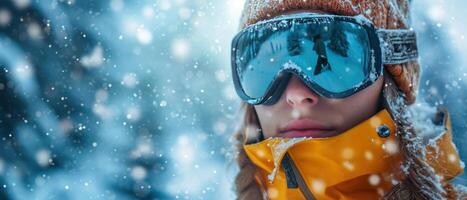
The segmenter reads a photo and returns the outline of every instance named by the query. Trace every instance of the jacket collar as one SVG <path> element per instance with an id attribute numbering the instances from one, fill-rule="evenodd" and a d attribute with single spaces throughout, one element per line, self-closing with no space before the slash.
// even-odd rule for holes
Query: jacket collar
<path id="1" fill-rule="evenodd" d="M 294 198 L 303 199 L 302 193 L 304 189 L 310 191 L 313 196 L 318 199 L 354 198 L 359 199 L 377 198 L 392 186 L 391 181 L 395 179 L 394 171 L 400 166 L 401 157 L 398 151 L 399 147 L 395 134 L 395 124 L 387 110 L 383 109 L 375 115 L 337 136 L 326 138 L 270 138 L 254 144 L 244 145 L 244 149 L 252 162 L 260 169 L 256 178 L 268 192 L 269 199 L 289 199 Z M 304 180 L 302 187 L 298 188 L 290 174 L 298 175 L 298 179 Z M 295 170 L 290 170 L 286 165 L 282 166 L 284 157 L 291 162 Z M 381 134 L 386 130 L 388 135 Z"/>

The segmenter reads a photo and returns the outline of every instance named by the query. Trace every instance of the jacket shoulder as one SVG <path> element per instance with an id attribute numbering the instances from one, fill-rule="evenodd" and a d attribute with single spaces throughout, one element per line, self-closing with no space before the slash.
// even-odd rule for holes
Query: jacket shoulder
<path id="1" fill-rule="evenodd" d="M 452 132 L 451 122 L 449 113 L 447 109 L 442 107 L 439 107 L 433 121 L 436 124 L 444 126 L 444 132 L 432 139 L 425 148 L 425 154 L 427 163 L 434 169 L 437 174 L 441 176 L 445 181 L 449 180 L 462 173 L 464 169 L 464 163 L 460 159 L 458 151 L 453 141 Z"/>

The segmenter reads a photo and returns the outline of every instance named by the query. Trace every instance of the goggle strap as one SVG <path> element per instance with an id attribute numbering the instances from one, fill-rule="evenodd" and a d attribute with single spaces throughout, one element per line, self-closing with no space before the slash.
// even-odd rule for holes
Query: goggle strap
<path id="1" fill-rule="evenodd" d="M 383 64 L 399 64 L 419 59 L 418 58 L 418 52 L 416 39 L 416 35 L 415 31 L 406 29 L 378 29 L 377 34 L 379 38 L 382 52 L 382 60 Z"/>

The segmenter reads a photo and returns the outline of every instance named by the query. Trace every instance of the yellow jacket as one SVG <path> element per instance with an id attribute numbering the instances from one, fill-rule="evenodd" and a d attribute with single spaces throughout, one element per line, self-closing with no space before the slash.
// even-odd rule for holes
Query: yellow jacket
<path id="1" fill-rule="evenodd" d="M 244 149 L 251 160 L 259 169 L 256 180 L 267 193 L 268 199 L 340 199 L 344 200 L 371 199 L 377 199 L 393 187 L 391 186 L 404 178 L 401 167 L 401 156 L 398 151 L 398 144 L 395 124 L 387 110 L 383 110 L 349 130 L 337 136 L 326 138 L 270 138 L 258 143 L 245 145 Z M 461 173 L 463 169 L 457 151 L 452 143 L 451 127 L 449 115 L 446 110 L 444 117 L 445 132 L 435 139 L 432 145 L 426 147 L 426 160 L 435 170 L 437 174 L 448 180 Z"/>

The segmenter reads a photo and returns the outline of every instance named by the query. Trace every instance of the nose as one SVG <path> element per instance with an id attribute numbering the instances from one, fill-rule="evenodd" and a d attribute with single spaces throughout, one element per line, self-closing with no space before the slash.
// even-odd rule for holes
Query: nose
<path id="1" fill-rule="evenodd" d="M 286 100 L 289 105 L 293 107 L 307 107 L 316 105 L 318 102 L 319 96 L 313 91 L 308 88 L 299 78 L 294 75 L 293 75 L 290 80 L 284 92 Z"/>

